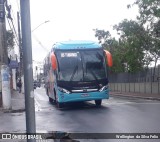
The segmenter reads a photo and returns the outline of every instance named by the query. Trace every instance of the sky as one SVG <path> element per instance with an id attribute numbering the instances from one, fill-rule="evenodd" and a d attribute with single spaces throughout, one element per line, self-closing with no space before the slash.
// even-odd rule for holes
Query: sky
<path id="1" fill-rule="evenodd" d="M 93 29 L 100 29 L 109 30 L 113 36 L 117 36 L 115 31 L 112 30 L 112 26 L 119 23 L 124 19 L 131 19 L 135 20 L 138 13 L 137 7 L 132 8 L 127 10 L 127 4 L 132 4 L 135 0 L 30 0 L 31 25 L 32 35 L 32 59 L 34 60 L 34 64 L 38 64 L 38 63 L 43 61 L 45 57 L 52 47 L 55 42 L 69 40 L 88 40 L 99 41 L 95 38 Z M 8 3 L 12 5 L 13 12 L 16 17 L 16 11 L 20 8 L 19 4 L 19 0 L 8 0 Z M 50 22 L 43 23 L 48 20 Z"/>
<path id="2" fill-rule="evenodd" d="M 31 26 L 32 30 L 42 23 L 49 20 L 49 22 L 41 25 L 37 29 L 32 32 L 32 37 L 33 59 L 39 61 L 43 60 L 48 51 L 43 48 L 44 47 L 49 50 L 51 49 L 53 44 L 58 41 L 71 40 L 92 40 L 97 41 L 97 38 L 95 38 L 93 29 L 99 29 L 110 30 L 112 34 L 116 36 L 116 33 L 112 31 L 112 26 L 119 23 L 124 19 L 135 19 L 138 12 L 138 10 L 134 8 L 132 9 L 127 9 L 127 4 L 131 4 L 135 0 L 30 0 L 31 20 Z M 41 42 L 42 46 L 37 42 L 39 41 Z M 39 54 L 33 54 L 38 52 L 39 50 Z"/>

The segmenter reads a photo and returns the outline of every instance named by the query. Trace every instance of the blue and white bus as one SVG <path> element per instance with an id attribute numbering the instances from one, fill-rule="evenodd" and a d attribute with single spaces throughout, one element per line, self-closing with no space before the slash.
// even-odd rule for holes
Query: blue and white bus
<path id="1" fill-rule="evenodd" d="M 53 47 L 47 57 L 45 58 L 44 63 L 45 86 L 46 92 L 49 98 L 49 102 L 55 101 L 58 107 L 63 107 L 63 103 L 83 101 L 88 101 L 95 100 L 95 105 L 100 106 L 102 102 L 102 99 L 109 99 L 108 76 L 108 68 L 112 66 L 112 57 L 110 53 L 102 48 L 101 45 L 96 42 L 92 41 L 66 41 L 64 42 L 59 42 L 53 45 Z"/>

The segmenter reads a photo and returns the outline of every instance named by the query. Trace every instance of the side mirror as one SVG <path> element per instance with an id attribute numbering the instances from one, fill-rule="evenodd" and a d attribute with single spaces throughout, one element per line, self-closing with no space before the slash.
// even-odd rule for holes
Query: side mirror
<path id="1" fill-rule="evenodd" d="M 107 65 L 110 67 L 112 67 L 113 63 L 112 58 L 112 56 L 110 52 L 106 50 L 104 50 L 107 60 Z"/>
<path id="2" fill-rule="evenodd" d="M 51 65 L 53 70 L 56 70 L 57 68 L 57 66 L 56 57 L 54 53 L 51 53 Z"/>

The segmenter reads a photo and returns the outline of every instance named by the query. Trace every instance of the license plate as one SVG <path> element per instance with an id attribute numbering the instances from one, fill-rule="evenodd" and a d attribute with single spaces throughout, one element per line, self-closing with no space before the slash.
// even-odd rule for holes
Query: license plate
<path id="1" fill-rule="evenodd" d="M 81 97 L 89 97 L 89 94 L 82 94 Z"/>

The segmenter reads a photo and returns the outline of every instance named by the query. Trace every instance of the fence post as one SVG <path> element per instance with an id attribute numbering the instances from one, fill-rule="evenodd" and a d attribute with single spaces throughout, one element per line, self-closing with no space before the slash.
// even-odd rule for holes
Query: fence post
<path id="1" fill-rule="evenodd" d="M 146 93 L 146 75 L 144 78 L 144 93 Z"/>
<path id="2" fill-rule="evenodd" d="M 150 75 L 151 81 L 151 95 L 152 93 L 152 67 L 151 70 L 151 77 Z"/>
<path id="3" fill-rule="evenodd" d="M 157 70 L 158 68 L 158 94 L 160 94 L 160 66 L 159 64 Z"/>

